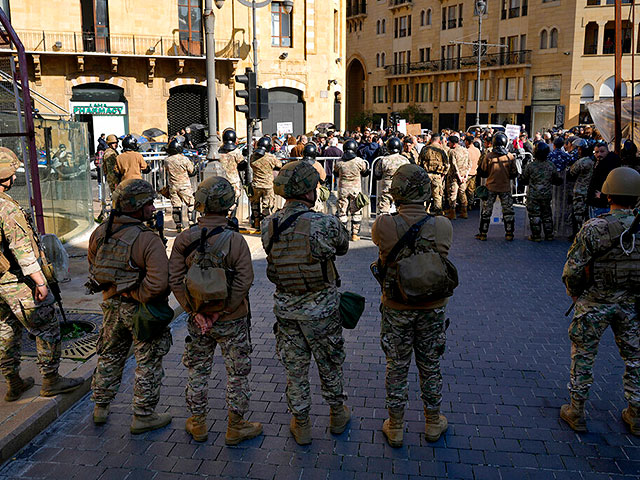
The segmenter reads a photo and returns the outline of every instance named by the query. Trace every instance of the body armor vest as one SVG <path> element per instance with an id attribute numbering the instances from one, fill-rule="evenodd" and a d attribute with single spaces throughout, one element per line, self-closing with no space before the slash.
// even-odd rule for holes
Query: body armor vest
<path id="1" fill-rule="evenodd" d="M 17 207 L 22 215 L 16 215 L 13 219 L 28 235 L 33 252 L 36 258 L 40 260 L 41 254 L 38 244 L 35 237 L 35 233 L 32 228 L 27 217 L 27 213 L 17 201 L 4 192 L 0 192 L 0 198 L 11 203 Z M 10 249 L 8 243 L 4 237 L 0 241 L 0 275 L 8 271 L 19 277 L 22 276 L 21 268 Z"/>
<path id="2" fill-rule="evenodd" d="M 104 290 L 116 286 L 116 295 L 132 289 L 138 285 L 143 272 L 136 266 L 131 263 L 131 258 L 133 245 L 140 234 L 149 229 L 141 223 L 121 225 L 105 243 L 104 236 L 98 239 L 98 247 L 94 261 L 89 270 L 90 279 Z"/>
<path id="3" fill-rule="evenodd" d="M 274 220 L 269 224 L 269 234 L 271 238 L 275 238 L 268 256 L 267 276 L 276 286 L 281 291 L 293 294 L 302 294 L 319 291 L 335 285 L 337 276 L 333 262 L 329 260 L 321 261 L 312 257 L 310 243 L 310 220 L 303 215 L 293 224 L 278 235 L 274 230 Z"/>
<path id="4" fill-rule="evenodd" d="M 594 287 L 599 290 L 614 289 L 621 289 L 638 292 L 640 288 L 640 241 L 636 240 L 635 247 L 629 255 L 625 254 L 620 245 L 620 238 L 625 228 L 621 222 L 611 215 L 601 217 L 607 220 L 611 244 L 611 248 L 603 255 L 599 256 L 593 263 L 593 275 Z"/>

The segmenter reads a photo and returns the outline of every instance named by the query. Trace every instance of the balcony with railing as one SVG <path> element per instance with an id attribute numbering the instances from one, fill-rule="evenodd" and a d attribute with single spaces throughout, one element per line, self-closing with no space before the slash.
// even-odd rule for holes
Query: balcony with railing
<path id="1" fill-rule="evenodd" d="M 389 0 L 388 8 L 391 10 L 395 10 L 404 7 L 413 7 L 413 0 Z"/>
<path id="2" fill-rule="evenodd" d="M 446 72 L 460 70 L 474 70 L 477 68 L 478 60 L 477 56 L 469 56 L 451 59 L 444 59 L 422 62 L 415 62 L 392 65 L 385 67 L 386 72 L 386 76 L 404 76 L 409 74 Z M 531 50 L 523 50 L 519 51 L 507 52 L 484 55 L 481 60 L 481 67 L 485 68 L 500 67 L 498 68 L 520 67 L 530 65 L 531 61 Z"/>
<path id="3" fill-rule="evenodd" d="M 173 36 L 149 35 L 112 35 L 102 36 L 91 33 L 81 32 L 67 32 L 33 31 L 26 30 L 17 32 L 27 52 L 44 53 L 92 54 L 99 53 L 114 55 L 152 56 L 157 57 L 167 56 L 172 57 L 205 57 L 204 41 L 180 39 L 178 35 Z M 216 58 L 238 58 L 239 42 L 234 41 L 216 40 Z M 2 45 L 0 50 L 11 50 L 12 46 Z"/>
<path id="4" fill-rule="evenodd" d="M 355 0 L 347 4 L 347 18 L 359 16 L 365 16 L 367 13 L 367 4 L 365 0 Z"/>

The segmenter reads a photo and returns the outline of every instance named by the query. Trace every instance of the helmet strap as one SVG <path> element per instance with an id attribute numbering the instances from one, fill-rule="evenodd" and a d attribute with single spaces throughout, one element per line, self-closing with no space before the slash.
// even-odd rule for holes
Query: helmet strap
<path id="1" fill-rule="evenodd" d="M 8 191 L 13 187 L 14 183 L 14 177 L 12 174 L 12 176 L 2 179 L 0 179 L 0 186 L 2 186 L 4 190 L 4 191 Z M 5 184 L 8 180 L 9 184 L 7 185 Z"/>

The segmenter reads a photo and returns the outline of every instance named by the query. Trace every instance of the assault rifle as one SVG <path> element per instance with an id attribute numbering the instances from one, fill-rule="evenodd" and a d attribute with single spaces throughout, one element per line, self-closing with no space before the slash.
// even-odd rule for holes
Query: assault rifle
<path id="1" fill-rule="evenodd" d="M 154 225 L 162 241 L 165 246 L 167 245 L 167 240 L 164 234 L 164 213 L 162 210 L 158 210 L 155 215 Z"/>
<path id="2" fill-rule="evenodd" d="M 640 208 L 635 208 L 633 211 L 634 215 L 634 219 L 629 227 L 621 234 L 619 238 L 614 240 L 611 247 L 604 251 L 598 254 L 598 257 L 604 255 L 617 246 L 617 240 L 618 240 L 621 248 L 626 255 L 630 255 L 635 248 L 635 235 L 640 231 Z M 573 302 L 569 309 L 565 312 L 565 316 L 569 316 L 574 308 L 576 303 L 577 302 Z M 630 245 L 628 249 L 626 245 Z"/>

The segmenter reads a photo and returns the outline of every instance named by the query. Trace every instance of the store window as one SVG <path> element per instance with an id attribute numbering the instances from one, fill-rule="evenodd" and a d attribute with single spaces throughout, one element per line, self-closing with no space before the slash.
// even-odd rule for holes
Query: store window
<path id="1" fill-rule="evenodd" d="M 271 5 L 271 18 L 272 40 L 271 45 L 275 47 L 285 47 L 289 48 L 292 47 L 291 14 L 286 12 L 284 4 L 279 2 L 273 2 Z"/>

